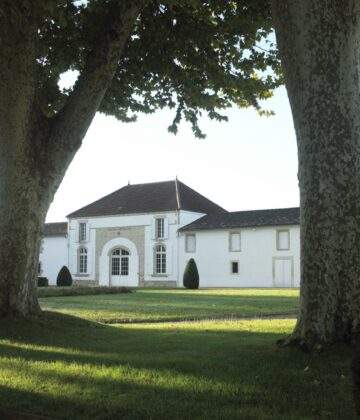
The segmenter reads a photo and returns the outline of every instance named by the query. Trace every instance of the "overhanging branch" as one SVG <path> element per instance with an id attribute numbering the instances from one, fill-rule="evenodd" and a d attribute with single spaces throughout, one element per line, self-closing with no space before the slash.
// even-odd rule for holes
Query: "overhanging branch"
<path id="1" fill-rule="evenodd" d="M 83 139 L 102 100 L 114 77 L 119 60 L 139 14 L 150 0 L 113 0 L 103 5 L 103 18 L 101 22 L 103 29 L 102 35 L 95 40 L 93 47 L 88 55 L 85 66 L 79 77 L 77 82 L 64 107 L 55 117 L 51 125 L 51 131 L 46 143 L 46 167 L 57 176 L 64 174 L 75 153 L 79 148 Z"/>

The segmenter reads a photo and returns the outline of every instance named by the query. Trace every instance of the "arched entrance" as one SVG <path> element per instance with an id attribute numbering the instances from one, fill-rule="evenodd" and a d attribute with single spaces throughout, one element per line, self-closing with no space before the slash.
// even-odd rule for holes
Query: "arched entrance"
<path id="1" fill-rule="evenodd" d="M 99 285 L 118 286 L 139 286 L 139 258 L 135 244 L 126 238 L 115 238 L 104 245 L 100 258 L 99 271 Z"/>

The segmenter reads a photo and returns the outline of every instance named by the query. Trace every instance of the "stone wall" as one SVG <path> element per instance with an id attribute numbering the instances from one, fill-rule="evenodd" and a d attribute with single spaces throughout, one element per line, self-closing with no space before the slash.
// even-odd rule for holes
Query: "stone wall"
<path id="1" fill-rule="evenodd" d="M 139 260 L 139 286 L 144 286 L 144 259 L 145 249 L 144 245 L 145 241 L 145 226 L 128 226 L 126 227 L 96 228 L 96 232 L 95 261 L 95 277 L 99 282 L 99 264 L 100 256 L 102 252 L 104 245 L 113 239 L 118 238 L 125 238 L 133 242 L 137 249 L 138 256 Z"/>

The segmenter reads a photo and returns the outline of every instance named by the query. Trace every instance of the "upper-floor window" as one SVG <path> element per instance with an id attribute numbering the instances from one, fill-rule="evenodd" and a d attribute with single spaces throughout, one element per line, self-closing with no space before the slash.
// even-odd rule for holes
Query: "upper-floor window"
<path id="1" fill-rule="evenodd" d="M 156 239 L 163 239 L 165 236 L 165 222 L 164 218 L 157 218 L 156 221 L 155 225 L 156 233 Z"/>
<path id="2" fill-rule="evenodd" d="M 163 245 L 157 245 L 155 249 L 155 273 L 158 274 L 166 274 L 166 247 Z"/>
<path id="3" fill-rule="evenodd" d="M 230 232 L 229 237 L 229 250 L 233 252 L 236 252 L 241 251 L 241 239 L 240 232 Z"/>
<path id="4" fill-rule="evenodd" d="M 290 233 L 288 229 L 278 229 L 277 232 L 276 240 L 277 250 L 289 250 L 290 248 Z"/>
<path id="5" fill-rule="evenodd" d="M 195 252 L 196 250 L 196 238 L 195 234 L 187 234 L 185 238 L 185 251 L 190 253 L 191 252 Z"/>
<path id="6" fill-rule="evenodd" d="M 88 257 L 87 249 L 85 248 L 80 248 L 79 251 L 79 273 L 82 274 L 87 273 Z"/>
<path id="7" fill-rule="evenodd" d="M 79 223 L 79 241 L 82 242 L 87 240 L 87 227 L 85 222 L 81 222 L 83 223 Z"/>

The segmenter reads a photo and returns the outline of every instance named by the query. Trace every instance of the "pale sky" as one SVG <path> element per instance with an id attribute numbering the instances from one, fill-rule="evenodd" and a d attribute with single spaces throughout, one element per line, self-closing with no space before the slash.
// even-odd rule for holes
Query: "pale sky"
<path id="1" fill-rule="evenodd" d="M 96 116 L 55 197 L 47 216 L 47 222 L 66 221 L 66 215 L 131 182 L 131 184 L 178 179 L 213 201 L 230 211 L 273 208 L 292 207 L 299 205 L 299 194 L 297 176 L 297 156 L 295 135 L 286 90 L 282 87 L 276 91 L 274 97 L 265 103 L 265 108 L 275 110 L 276 115 L 271 117 L 261 117 L 252 109 L 240 110 L 235 108 L 227 111 L 229 122 L 216 122 L 203 118 L 200 122 L 201 127 L 208 136 L 203 140 L 195 139 L 187 122 L 181 125 L 179 133 L 175 136 L 166 131 L 173 118 L 173 111 L 165 110 L 152 115 L 140 115 L 136 123 L 126 124 L 100 114 Z"/>

